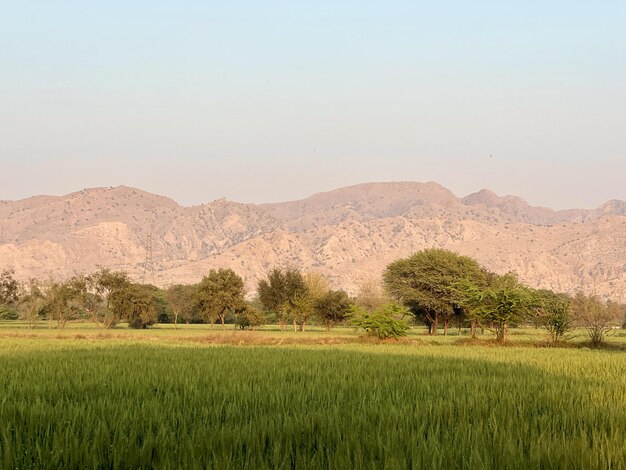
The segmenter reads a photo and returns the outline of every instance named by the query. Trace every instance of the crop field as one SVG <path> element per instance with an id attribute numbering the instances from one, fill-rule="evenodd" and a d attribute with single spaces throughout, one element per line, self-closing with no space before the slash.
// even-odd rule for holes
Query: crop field
<path id="1" fill-rule="evenodd" d="M 561 349 L 518 346 L 461 345 L 450 342 L 383 344 L 347 343 L 331 344 L 227 345 L 195 340 L 209 334 L 206 329 L 150 330 L 126 335 L 97 336 L 96 330 L 34 330 L 38 334 L 0 328 L 0 464 L 1 468 L 92 468 L 96 467 L 171 468 L 481 468 L 626 468 L 626 353 L 618 350 Z M 325 337 L 324 333 L 311 331 L 307 337 Z M 273 338 L 284 333 L 258 332 Z M 350 331 L 337 334 L 350 338 Z"/>

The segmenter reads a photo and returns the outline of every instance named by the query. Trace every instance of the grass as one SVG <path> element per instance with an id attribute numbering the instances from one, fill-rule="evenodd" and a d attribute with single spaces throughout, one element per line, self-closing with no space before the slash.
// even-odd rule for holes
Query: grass
<path id="1" fill-rule="evenodd" d="M 79 467 L 174 468 L 188 467 L 243 468 L 626 468 L 626 355 L 619 351 L 513 347 L 504 348 L 454 345 L 453 340 L 400 344 L 366 344 L 357 342 L 329 345 L 296 344 L 276 347 L 219 345 L 201 337 L 236 334 L 198 327 L 175 330 L 163 328 L 127 334 L 122 327 L 100 341 L 75 336 L 99 333 L 74 325 L 59 338 L 58 331 L 36 330 L 34 335 L 4 333 L 0 347 L 0 468 L 74 468 Z M 348 330 L 329 334 L 319 330 L 304 334 L 308 338 L 357 337 Z M 269 331 L 257 335 L 296 335 Z"/>

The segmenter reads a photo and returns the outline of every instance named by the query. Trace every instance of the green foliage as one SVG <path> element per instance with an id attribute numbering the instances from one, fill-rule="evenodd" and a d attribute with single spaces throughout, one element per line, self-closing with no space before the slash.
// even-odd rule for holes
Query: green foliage
<path id="1" fill-rule="evenodd" d="M 111 328 L 119 322 L 124 313 L 112 307 L 116 304 L 120 304 L 123 299 L 117 299 L 117 297 L 123 296 L 125 291 L 130 288 L 131 283 L 126 273 L 119 271 L 112 271 L 106 268 L 102 268 L 85 278 L 85 285 L 83 305 L 90 319 L 100 328 L 106 329 Z"/>
<path id="2" fill-rule="evenodd" d="M 5 305 L 0 305 L 0 320 L 15 320 L 19 319 L 19 313 L 17 309 L 9 307 Z"/>
<path id="3" fill-rule="evenodd" d="M 241 330 L 252 329 L 262 326 L 265 322 L 266 318 L 262 311 L 252 305 L 251 306 L 248 302 L 243 308 L 238 311 L 235 317 L 235 323 Z"/>
<path id="4" fill-rule="evenodd" d="M 388 266 L 383 275 L 385 286 L 393 298 L 407 306 L 428 325 L 432 334 L 436 334 L 440 318 L 444 323 L 444 327 L 446 331 L 450 320 L 454 317 L 460 301 L 456 296 L 457 291 L 455 287 L 460 281 L 468 281 L 479 286 L 484 284 L 487 274 L 474 259 L 443 249 L 429 249 L 416 253 L 408 258 L 395 261 Z"/>
<path id="5" fill-rule="evenodd" d="M 59 282 L 51 281 L 46 287 L 44 291 L 45 299 L 41 311 L 46 317 L 50 327 L 53 321 L 57 321 L 57 328 L 64 328 L 68 321 L 78 318 L 81 312 L 81 285 L 74 282 L 74 278 L 64 282 Z"/>
<path id="6" fill-rule="evenodd" d="M 218 317 L 224 327 L 225 320 L 228 315 L 234 316 L 239 311 L 245 308 L 244 291 L 244 284 L 242 279 L 231 269 L 210 270 L 208 277 L 206 275 L 198 285 L 196 292 L 196 301 L 198 307 L 205 317 L 210 323 L 214 323 Z"/>
<path id="7" fill-rule="evenodd" d="M 358 328 L 364 329 L 367 334 L 382 340 L 392 338 L 396 339 L 400 337 L 405 336 L 409 327 L 403 318 L 408 315 L 410 315 L 410 311 L 404 307 L 393 302 L 391 302 L 371 312 L 359 306 L 352 306 L 350 314 L 350 324 Z"/>
<path id="8" fill-rule="evenodd" d="M 258 284 L 257 291 L 260 299 L 266 309 L 274 313 L 280 324 L 283 330 L 285 324 L 289 319 L 294 320 L 297 316 L 297 311 L 299 304 L 307 295 L 307 288 L 304 277 L 300 271 L 292 268 L 286 269 L 275 268 L 268 274 L 267 279 L 261 279 Z"/>
<path id="9" fill-rule="evenodd" d="M 8 309 L 12 309 L 16 308 L 19 302 L 19 295 L 20 285 L 14 277 L 13 271 L 9 270 L 5 270 L 0 273 L 0 306 L 4 306 Z"/>
<path id="10" fill-rule="evenodd" d="M 158 312 L 158 306 L 154 291 L 150 286 L 135 284 L 130 284 L 125 288 L 116 292 L 111 303 L 111 309 L 116 318 L 125 319 L 131 328 L 140 329 L 144 329 L 152 325 L 157 322 Z"/>
<path id="11" fill-rule="evenodd" d="M 351 311 L 352 305 L 351 300 L 346 292 L 342 290 L 330 290 L 319 298 L 315 303 L 314 307 L 317 317 L 321 322 L 326 327 L 327 331 L 337 325 L 343 323 Z"/>
<path id="12" fill-rule="evenodd" d="M 571 313 L 571 300 L 569 296 L 562 294 L 557 294 L 548 290 L 540 290 L 532 292 L 532 301 L 537 323 L 547 331 L 549 343 L 554 346 L 558 345 L 565 337 L 568 332 L 572 330 L 574 320 Z"/>
<path id="13" fill-rule="evenodd" d="M 188 285 L 178 284 L 170 287 L 164 293 L 166 299 L 170 306 L 173 315 L 173 319 L 175 326 L 180 321 L 187 323 L 198 322 L 202 320 L 199 310 L 197 300 L 197 285 Z"/>
<path id="14" fill-rule="evenodd" d="M 513 272 L 500 276 L 494 276 L 489 285 L 482 288 L 470 283 L 465 283 L 464 298 L 460 301 L 463 305 L 468 306 L 480 320 L 481 324 L 494 330 L 497 341 L 505 343 L 507 331 L 511 323 L 525 320 L 529 314 L 534 304 L 531 291 L 520 283 L 517 277 Z"/>
<path id="15" fill-rule="evenodd" d="M 34 328 L 36 321 L 43 316 L 45 305 L 45 294 L 40 284 L 35 280 L 31 280 L 28 284 L 23 287 L 23 291 L 19 301 L 18 309 L 21 318 L 27 321 L 28 327 L 30 329 Z"/>

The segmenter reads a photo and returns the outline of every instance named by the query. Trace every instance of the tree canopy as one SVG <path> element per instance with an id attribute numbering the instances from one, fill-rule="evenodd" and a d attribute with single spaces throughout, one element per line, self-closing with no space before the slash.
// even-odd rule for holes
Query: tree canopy
<path id="1" fill-rule="evenodd" d="M 383 277 L 386 288 L 393 298 L 410 308 L 412 312 L 426 323 L 431 334 L 437 334 L 439 321 L 444 320 L 444 332 L 447 332 L 448 324 L 457 311 L 461 307 L 455 286 L 462 281 L 469 280 L 478 285 L 483 285 L 487 277 L 486 271 L 474 259 L 443 249 L 427 249 L 414 254 L 408 258 L 395 261 L 388 266 L 384 272 Z"/>

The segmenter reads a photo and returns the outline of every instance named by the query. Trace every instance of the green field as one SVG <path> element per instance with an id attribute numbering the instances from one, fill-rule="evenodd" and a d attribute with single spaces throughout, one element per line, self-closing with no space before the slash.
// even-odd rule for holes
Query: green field
<path id="1" fill-rule="evenodd" d="M 535 332 L 512 334 L 513 346 L 458 345 L 458 337 L 427 339 L 415 332 L 405 344 L 365 344 L 349 329 L 326 333 L 316 330 L 300 335 L 275 331 L 249 333 L 206 329 L 205 325 L 174 330 L 170 327 L 139 331 L 118 328 L 102 334 L 86 325 L 71 325 L 66 331 L 0 326 L 0 466 L 4 468 L 181 467 L 252 468 L 626 468 L 626 353 L 616 350 L 562 349 L 527 347 Z M 281 338 L 311 338 L 311 344 L 279 344 Z M 253 345 L 265 337 L 279 345 Z M 220 335 L 236 345 L 218 344 Z M 617 335 L 611 340 L 617 343 L 625 340 Z"/>

